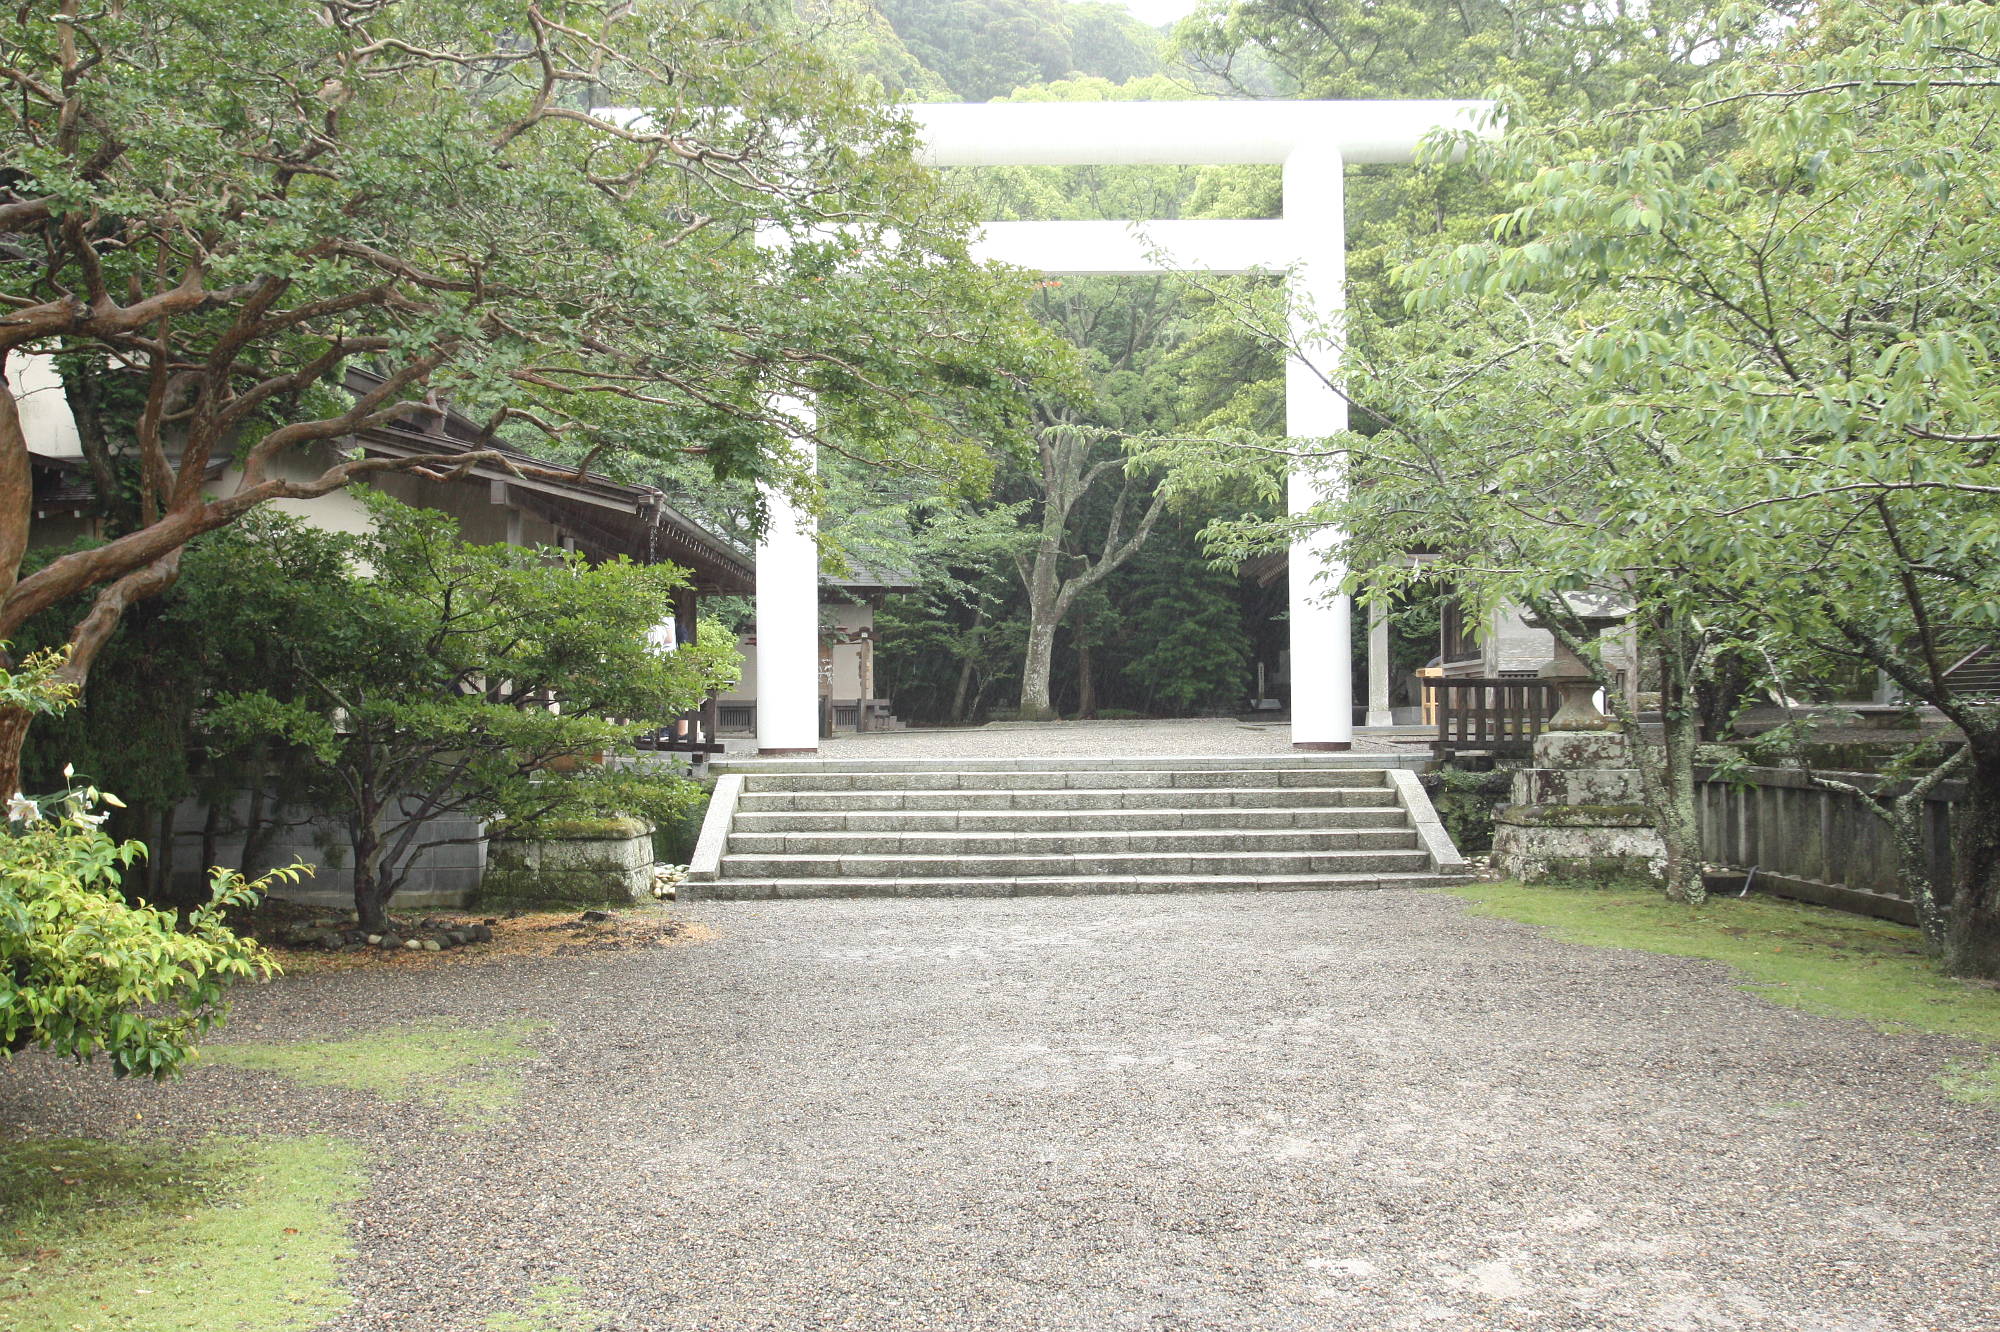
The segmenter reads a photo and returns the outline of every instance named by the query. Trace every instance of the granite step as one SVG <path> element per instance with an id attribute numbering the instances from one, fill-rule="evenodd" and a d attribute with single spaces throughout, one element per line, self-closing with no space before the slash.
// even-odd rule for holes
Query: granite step
<path id="1" fill-rule="evenodd" d="M 1070 831 L 1326 829 L 1404 826 L 1400 808 L 1386 801 L 1372 806 L 1334 807 L 1319 806 L 1256 808 L 1105 808 L 1101 809 L 893 810 L 863 809 L 769 812 L 747 804 L 738 813 L 732 828 L 748 833 L 843 832 L 919 833 L 924 832 L 1055 832 Z"/>
<path id="2" fill-rule="evenodd" d="M 1138 830 L 989 833 L 976 831 L 731 833 L 728 855 L 751 856 L 775 855 L 869 857 L 892 855 L 947 856 L 1087 855 L 1150 852 L 1161 854 L 1268 853 L 1414 849 L 1418 843 L 1415 832 L 1407 827 L 1370 829 L 1260 830 L 1221 829 L 1185 830 L 1154 828 Z"/>
<path id="3" fill-rule="evenodd" d="M 838 856 L 724 853 L 719 878 L 1018 878 L 1060 876 L 1164 877 L 1169 876 L 1224 877 L 1412 873 L 1432 868 L 1424 850 L 1402 850 L 1327 850 L 1292 852 L 1111 852 L 1096 854 L 983 854 L 945 855 L 895 854 Z"/>
<path id="4" fill-rule="evenodd" d="M 701 899 L 732 900 L 905 897 L 1020 897 L 1024 896 L 1303 891 L 1367 891 L 1445 887 L 1466 881 L 1463 875 L 1422 872 L 1385 872 L 1352 874 L 1175 876 L 1044 876 L 1008 878 L 926 877 L 843 877 L 808 879 L 724 879 L 701 885 Z"/>
<path id="5" fill-rule="evenodd" d="M 895 792 L 936 791 L 1028 790 L 1126 791 L 1181 788 L 1206 790 L 1244 788 L 1287 789 L 1386 788 L 1386 773 L 1378 769 L 1241 768 L 1237 769 L 1034 770 L 968 771 L 943 770 L 874 772 L 834 771 L 746 774 L 746 790 L 762 793 Z"/>
<path id="6" fill-rule="evenodd" d="M 1387 787 L 1337 788 L 1173 788 L 1138 790 L 1034 789 L 827 791 L 768 791 L 761 786 L 746 787 L 738 804 L 743 813 L 768 812 L 971 811 L 1018 810 L 1069 811 L 1130 811 L 1154 809 L 1398 808 L 1395 792 Z"/>
<path id="7" fill-rule="evenodd" d="M 1343 890 L 1430 886 L 1460 881 L 1464 867 L 1412 774 L 1402 765 L 1254 759 L 1094 761 L 992 760 L 973 765 L 889 762 L 871 766 L 808 760 L 735 763 L 719 769 L 717 788 L 682 894 L 691 900 L 855 896 L 1006 896 L 1087 893 Z"/>

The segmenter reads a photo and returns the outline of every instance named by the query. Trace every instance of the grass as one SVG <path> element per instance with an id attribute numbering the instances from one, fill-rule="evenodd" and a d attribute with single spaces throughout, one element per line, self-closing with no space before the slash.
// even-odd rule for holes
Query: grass
<path id="1" fill-rule="evenodd" d="M 1707 959 L 1727 964 L 1743 976 L 1743 987 L 1773 1002 L 1821 1015 L 1865 1020 L 1883 1030 L 1937 1033 L 2000 1047 L 2000 989 L 1945 977 L 1926 959 L 1917 930 L 1893 923 L 1769 898 L 1715 898 L 1695 911 L 1669 902 L 1650 890 L 1596 889 L 1501 882 L 1473 884 L 1449 891 L 1472 902 L 1474 912 L 1542 926 L 1566 942 Z M 1953 1098 L 2000 1106 L 2000 1067 L 1959 1063 L 1940 1076 L 1940 1083 Z"/>
<path id="2" fill-rule="evenodd" d="M 361 1156 L 351 1145 L 326 1138 L 217 1138 L 192 1149 L 157 1143 L 48 1140 L 0 1145 L 0 1327 L 90 1332 L 135 1328 L 148 1332 L 286 1332 L 318 1326 L 350 1302 L 338 1282 L 338 1265 L 353 1249 L 343 1209 L 361 1193 Z"/>
<path id="3" fill-rule="evenodd" d="M 201 1055 L 214 1062 L 274 1072 L 307 1085 L 342 1087 L 401 1102 L 432 1101 L 469 1128 L 494 1121 L 520 1100 L 521 1078 L 512 1066 L 537 1057 L 524 1038 L 539 1028 L 527 1022 L 474 1027 L 445 1020 L 387 1028 L 339 1040 L 267 1041 L 206 1045 Z"/>

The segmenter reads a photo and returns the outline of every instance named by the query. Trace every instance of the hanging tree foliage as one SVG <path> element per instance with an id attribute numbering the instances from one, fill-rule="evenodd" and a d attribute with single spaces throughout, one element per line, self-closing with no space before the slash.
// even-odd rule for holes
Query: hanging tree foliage
<path id="1" fill-rule="evenodd" d="M 780 36 L 697 0 L 486 0 L 446 6 L 390 0 L 136 0 L 106 7 L 46 0 L 18 7 L 1 26 L 0 353 L 58 353 L 70 380 L 115 382 L 129 408 L 85 431 L 94 471 L 129 476 L 138 496 L 129 526 L 20 578 L 30 519 L 29 446 L 11 395 L 0 393 L 0 640 L 37 612 L 88 589 L 95 600 L 74 631 L 65 675 L 80 680 L 125 607 L 172 584 L 184 544 L 276 498 L 309 499 L 390 467 L 440 472 L 491 456 L 475 441 L 410 460 L 339 456 L 336 442 L 442 396 L 497 436 L 587 459 L 704 457 L 718 475 L 800 483 L 796 438 L 951 475 L 989 466 L 976 440 L 1012 437 L 1022 426 L 1019 385 L 1063 358 L 1024 315 L 1018 278 L 965 262 L 966 212 L 915 161 L 909 123 L 860 99 L 842 76 Z M 0 786 L 13 789 L 26 712 L 0 712 Z M 823 430 L 773 408 L 774 394 L 818 394 Z M 240 469 L 218 495 L 210 464 L 232 455 Z M 379 377 L 347 393 L 342 371 L 358 363 Z"/>

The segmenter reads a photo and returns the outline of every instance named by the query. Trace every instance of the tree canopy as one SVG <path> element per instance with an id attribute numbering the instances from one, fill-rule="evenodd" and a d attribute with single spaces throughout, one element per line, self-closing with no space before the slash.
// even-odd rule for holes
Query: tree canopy
<path id="1" fill-rule="evenodd" d="M 781 33 L 698 0 L 482 0 L 448 7 L 391 0 L 143 0 L 96 10 L 62 0 L 18 9 L 0 31 L 0 67 L 12 89 L 0 127 L 8 173 L 0 183 L 0 352 L 57 352 L 71 380 L 116 384 L 127 403 L 92 445 L 138 489 L 135 525 L 17 579 L 29 518 L 28 449 L 10 395 L 0 395 L 0 638 L 62 598 L 97 588 L 65 670 L 80 677 L 124 608 L 171 583 L 184 544 L 274 498 L 310 498 L 392 465 L 449 469 L 481 454 L 478 439 L 414 460 L 331 456 L 321 447 L 443 396 L 486 432 L 582 458 L 700 456 L 713 474 L 803 485 L 797 440 L 951 478 L 990 468 L 988 449 L 1026 427 L 1022 385 L 1065 370 L 1062 349 L 1024 316 L 1025 280 L 966 260 L 967 205 L 914 161 L 912 129 L 821 56 Z M 812 393 L 822 407 L 812 423 L 774 405 L 790 394 Z M 26 716 L 9 712 L 0 760 L 16 750 Z M 353 393 L 342 371 L 354 364 L 375 374 Z M 230 458 L 232 485 L 213 495 L 215 469 Z"/>

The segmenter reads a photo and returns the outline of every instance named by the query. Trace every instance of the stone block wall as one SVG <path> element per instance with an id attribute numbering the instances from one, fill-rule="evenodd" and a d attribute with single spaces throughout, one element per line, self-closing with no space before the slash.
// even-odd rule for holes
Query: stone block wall
<path id="1" fill-rule="evenodd" d="M 482 908 L 516 908 L 627 905 L 651 900 L 653 856 L 652 826 L 636 819 L 604 819 L 555 825 L 533 840 L 497 836 L 490 842 L 486 872 L 475 899 Z"/>

